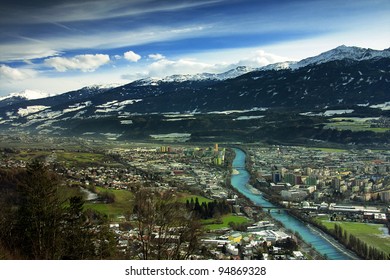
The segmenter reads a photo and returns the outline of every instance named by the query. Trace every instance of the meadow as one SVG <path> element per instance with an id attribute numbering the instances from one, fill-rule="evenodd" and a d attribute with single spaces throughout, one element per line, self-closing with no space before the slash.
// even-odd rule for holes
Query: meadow
<path id="1" fill-rule="evenodd" d="M 217 230 L 226 228 L 230 228 L 229 223 L 233 223 L 237 225 L 248 222 L 250 220 L 244 216 L 238 216 L 233 214 L 223 215 L 220 219 L 214 219 L 202 220 L 202 224 L 203 223 L 206 230 Z"/>
<path id="2" fill-rule="evenodd" d="M 131 213 L 132 211 L 134 195 L 130 191 L 124 190 L 115 190 L 107 189 L 100 187 L 96 188 L 98 194 L 102 192 L 106 192 L 111 193 L 115 196 L 115 202 L 111 203 L 95 203 L 87 202 L 84 206 L 88 209 L 92 209 L 106 215 L 112 221 L 119 221 L 121 216 Z"/>
<path id="3" fill-rule="evenodd" d="M 362 131 L 371 131 L 377 133 L 384 133 L 390 130 L 390 128 L 372 127 L 371 128 L 370 119 L 368 118 L 333 118 L 330 123 L 328 123 L 325 127 L 325 128 L 329 128 L 341 130 Z"/>
<path id="4" fill-rule="evenodd" d="M 330 230 L 334 230 L 334 226 L 336 223 L 341 226 L 344 231 L 349 235 L 351 234 L 360 239 L 368 245 L 376 248 L 390 255 L 390 236 L 388 233 L 387 229 L 383 229 L 385 225 L 379 224 L 364 223 L 354 222 L 335 221 L 330 221 L 326 218 L 322 218 L 317 220 L 321 222 L 326 228 Z"/>

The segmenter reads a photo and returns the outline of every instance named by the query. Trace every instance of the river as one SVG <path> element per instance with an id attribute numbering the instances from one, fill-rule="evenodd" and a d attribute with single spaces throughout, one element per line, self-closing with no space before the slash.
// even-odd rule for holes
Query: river
<path id="1" fill-rule="evenodd" d="M 281 209 L 272 209 L 270 213 L 273 218 L 281 222 L 285 228 L 289 229 L 294 232 L 298 232 L 303 240 L 307 243 L 312 245 L 317 251 L 331 260 L 347 260 L 356 259 L 356 257 L 348 251 L 341 245 L 331 237 L 319 231 L 315 228 L 306 224 L 294 217 L 288 214 L 288 212 Z M 231 177 L 231 183 L 234 188 L 251 200 L 254 204 L 265 207 L 277 207 L 266 200 L 260 195 L 253 191 L 250 186 L 247 186 L 250 176 L 245 166 L 246 155 L 242 150 L 234 148 L 235 153 L 236 155 L 233 161 L 233 170 L 237 170 L 239 172 L 234 172 Z"/>
<path id="2" fill-rule="evenodd" d="M 85 194 L 85 198 L 83 198 L 87 201 L 92 201 L 97 199 L 98 197 L 99 196 L 95 193 L 94 193 L 87 189 L 82 187 L 80 187 L 81 192 L 82 192 Z"/>

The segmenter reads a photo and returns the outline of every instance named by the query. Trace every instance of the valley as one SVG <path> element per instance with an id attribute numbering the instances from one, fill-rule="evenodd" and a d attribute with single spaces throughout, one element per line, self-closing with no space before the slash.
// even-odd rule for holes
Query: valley
<path id="1" fill-rule="evenodd" d="M 3 197 L 0 201 L 7 210 L 1 218 L 11 224 L 13 219 L 22 222 L 30 212 L 20 213 L 19 199 L 31 199 L 29 191 L 19 193 L 18 188 L 39 186 L 30 182 L 44 182 L 58 197 L 54 197 L 61 222 L 55 228 L 61 235 L 57 251 L 46 250 L 58 258 L 177 259 L 388 259 L 388 234 L 384 233 L 383 242 L 369 242 L 364 232 L 359 233 L 359 225 L 381 224 L 380 228 L 387 232 L 389 216 L 389 182 L 390 112 L 389 108 L 390 56 L 389 49 L 381 51 L 352 47 L 341 46 L 316 56 L 296 62 L 279 63 L 255 69 L 241 66 L 219 74 L 174 75 L 160 79 L 152 78 L 137 80 L 125 85 L 93 86 L 53 96 L 27 91 L 0 99 L 0 167 Z M 22 236 L 8 247 L 6 227 L 0 232 L 6 257 L 20 258 L 12 252 L 13 245 L 25 258 L 36 257 L 25 251 L 23 232 L 17 230 L 17 222 L 11 231 Z M 75 251 L 68 232 L 76 229 L 94 241 Z M 58 185 L 50 184 L 52 177 L 60 178 Z M 38 209 L 43 202 L 39 201 L 28 208 Z"/>

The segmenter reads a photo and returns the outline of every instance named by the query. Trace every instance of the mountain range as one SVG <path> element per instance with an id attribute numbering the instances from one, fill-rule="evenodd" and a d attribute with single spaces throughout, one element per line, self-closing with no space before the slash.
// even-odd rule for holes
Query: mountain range
<path id="1" fill-rule="evenodd" d="M 240 66 L 227 72 L 219 74 L 204 73 L 195 75 L 175 75 L 160 79 L 152 78 L 144 79 L 120 86 L 99 86 L 89 87 L 53 96 L 27 91 L 22 94 L 16 94 L 0 99 L 0 129 L 14 131 L 29 131 L 39 133 L 75 135 L 102 133 L 132 137 L 136 134 L 140 136 L 149 135 L 153 132 L 159 133 L 184 132 L 194 133 L 194 127 L 199 130 L 195 122 L 206 115 L 217 114 L 231 115 L 231 121 L 246 116 L 251 125 L 261 122 L 265 114 L 277 111 L 289 111 L 304 114 L 310 112 L 324 112 L 333 108 L 354 111 L 361 109 L 376 110 L 376 114 L 387 115 L 390 102 L 390 48 L 380 51 L 355 47 L 341 46 L 316 56 L 299 61 L 278 63 L 255 69 L 244 66 Z"/>

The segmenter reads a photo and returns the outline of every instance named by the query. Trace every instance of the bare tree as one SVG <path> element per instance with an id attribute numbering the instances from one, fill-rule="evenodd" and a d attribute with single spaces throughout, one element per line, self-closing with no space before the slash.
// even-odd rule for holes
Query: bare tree
<path id="1" fill-rule="evenodd" d="M 135 196 L 136 205 L 133 212 L 136 216 L 136 220 L 138 227 L 138 240 L 140 244 L 140 258 L 145 259 L 188 259 L 193 252 L 197 249 L 198 240 L 202 232 L 199 220 L 187 209 L 184 204 L 177 201 L 171 192 L 154 192 L 147 189 L 140 189 Z"/>

